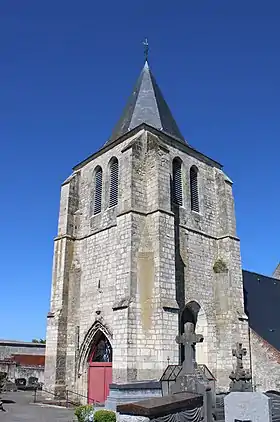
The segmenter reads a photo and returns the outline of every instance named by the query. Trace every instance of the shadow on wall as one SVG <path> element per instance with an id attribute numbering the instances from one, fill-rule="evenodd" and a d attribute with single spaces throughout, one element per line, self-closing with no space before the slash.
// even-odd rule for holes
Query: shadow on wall
<path id="1" fill-rule="evenodd" d="M 184 329 L 184 325 L 188 322 L 193 323 L 195 328 L 199 330 L 199 334 L 204 335 L 204 342 L 197 347 L 197 362 L 207 365 L 208 364 L 207 341 L 207 321 L 205 312 L 201 311 L 200 305 L 195 301 L 191 301 L 186 304 L 185 301 L 185 270 L 184 253 L 181 243 L 182 240 L 180 234 L 180 206 L 182 206 L 184 201 L 182 185 L 182 160 L 177 156 L 172 163 L 172 176 L 170 176 L 170 203 L 171 209 L 174 214 L 174 232 L 175 254 L 175 271 L 176 293 L 176 299 L 179 306 L 180 314 L 178 321 L 178 332 L 183 335 Z M 179 359 L 181 365 L 185 357 L 183 345 L 180 345 L 179 354 Z M 198 212 L 197 191 L 195 198 L 196 200 L 192 207 L 194 206 Z"/>
<path id="2" fill-rule="evenodd" d="M 185 306 L 181 315 L 180 322 L 180 334 L 183 334 L 184 330 L 184 327 L 187 322 L 189 322 L 193 323 L 195 328 L 196 328 L 198 317 L 199 312 L 201 308 L 199 304 L 195 301 L 188 302 Z M 184 349 L 182 346 L 181 349 L 180 354 L 181 362 L 183 362 L 185 357 L 184 353 Z"/>
<path id="3" fill-rule="evenodd" d="M 176 300 L 178 304 L 180 314 L 182 314 L 185 306 L 185 264 L 183 260 L 181 255 L 180 240 L 180 215 L 179 208 L 182 203 L 183 198 L 182 195 L 181 164 L 181 163 L 178 159 L 174 159 L 172 166 L 172 178 L 170 175 L 170 203 L 171 209 L 174 214 L 174 233 L 175 255 L 175 273 L 176 295 Z M 182 318 L 179 318 L 178 323 L 178 332 L 181 333 L 184 331 L 184 325 L 182 325 Z M 180 347 L 179 358 L 181 364 L 184 359 L 184 349 L 181 344 Z"/>

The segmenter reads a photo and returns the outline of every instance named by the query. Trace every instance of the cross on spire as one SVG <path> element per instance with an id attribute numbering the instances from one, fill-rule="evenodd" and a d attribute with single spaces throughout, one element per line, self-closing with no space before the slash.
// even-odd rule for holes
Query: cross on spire
<path id="1" fill-rule="evenodd" d="M 204 339 L 202 334 L 196 334 L 194 328 L 194 324 L 188 321 L 184 326 L 184 333 L 176 337 L 177 344 L 181 344 L 184 346 L 185 354 L 185 359 L 183 363 L 183 373 L 188 374 L 193 373 L 195 368 L 195 348 L 196 343 L 203 342 Z"/>
<path id="2" fill-rule="evenodd" d="M 139 126 L 145 124 L 172 137 L 176 138 L 180 142 L 186 145 L 184 138 L 180 131 L 164 98 L 147 62 L 149 49 L 148 39 L 145 39 L 142 43 L 146 60 L 140 75 L 124 110 L 121 117 L 113 130 L 111 137 L 106 144 L 108 145 Z"/>
<path id="3" fill-rule="evenodd" d="M 143 42 L 144 49 L 144 53 L 145 61 L 148 61 L 148 57 L 149 49 L 148 39 L 146 38 Z"/>

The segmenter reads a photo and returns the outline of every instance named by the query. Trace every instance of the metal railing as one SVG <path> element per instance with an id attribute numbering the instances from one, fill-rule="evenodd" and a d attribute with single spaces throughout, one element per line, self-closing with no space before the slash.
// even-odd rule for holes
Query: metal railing
<path id="1" fill-rule="evenodd" d="M 37 403 L 43 400 L 38 399 L 38 391 L 44 393 L 45 393 L 51 396 L 55 402 L 58 402 L 60 406 L 65 405 L 66 409 L 67 408 L 71 406 L 77 406 L 81 404 L 81 400 L 73 400 L 73 395 L 79 399 L 83 398 L 88 400 L 86 401 L 89 402 L 94 406 L 99 406 L 103 405 L 99 402 L 89 397 L 71 390 L 66 389 L 65 394 L 63 397 L 56 393 L 54 393 L 43 388 L 39 389 L 35 388 L 34 390 L 34 394 L 33 403 Z M 43 401 L 47 401 L 46 399 Z"/>

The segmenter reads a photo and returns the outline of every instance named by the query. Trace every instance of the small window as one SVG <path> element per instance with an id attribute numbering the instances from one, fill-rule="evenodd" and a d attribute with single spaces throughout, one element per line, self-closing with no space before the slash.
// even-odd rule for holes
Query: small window
<path id="1" fill-rule="evenodd" d="M 193 166 L 192 166 L 190 170 L 190 183 L 191 203 L 191 210 L 197 212 L 199 212 L 199 203 L 198 184 L 198 171 L 197 167 Z"/>
<path id="2" fill-rule="evenodd" d="M 95 182 L 94 201 L 94 215 L 95 215 L 101 212 L 102 196 L 102 171 L 101 167 L 99 167 L 96 169 L 95 176 Z"/>
<path id="3" fill-rule="evenodd" d="M 182 206 L 183 202 L 182 185 L 181 166 L 182 168 L 181 161 L 181 160 L 177 158 L 173 160 L 173 202 L 178 205 Z"/>
<path id="4" fill-rule="evenodd" d="M 110 180 L 109 201 L 109 207 L 117 206 L 118 202 L 118 198 L 119 178 L 119 171 L 118 160 L 115 158 L 113 158 L 110 165 Z"/>

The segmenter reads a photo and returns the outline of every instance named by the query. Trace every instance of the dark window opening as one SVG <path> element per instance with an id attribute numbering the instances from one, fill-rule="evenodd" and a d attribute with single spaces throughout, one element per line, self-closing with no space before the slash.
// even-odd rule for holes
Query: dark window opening
<path id="1" fill-rule="evenodd" d="M 93 362 L 112 362 L 112 349 L 109 341 L 103 333 L 102 333 L 94 346 L 93 351 L 91 358 L 92 363 Z"/>
<path id="2" fill-rule="evenodd" d="M 101 212 L 102 196 L 102 169 L 100 168 L 98 168 L 95 174 L 95 183 L 94 202 L 94 215 L 99 213 Z"/>
<path id="3" fill-rule="evenodd" d="M 178 159 L 174 159 L 173 164 L 173 202 L 178 205 L 182 206 L 183 202 L 182 185 L 181 165 L 181 161 Z"/>
<path id="4" fill-rule="evenodd" d="M 110 183 L 109 202 L 109 207 L 117 206 L 118 202 L 118 197 L 119 177 L 119 170 L 118 161 L 117 159 L 113 159 L 110 166 Z"/>
<path id="5" fill-rule="evenodd" d="M 196 167 L 194 166 L 192 166 L 190 170 L 190 183 L 191 203 L 191 210 L 197 212 L 199 212 L 199 203 L 198 184 L 198 171 Z"/>

